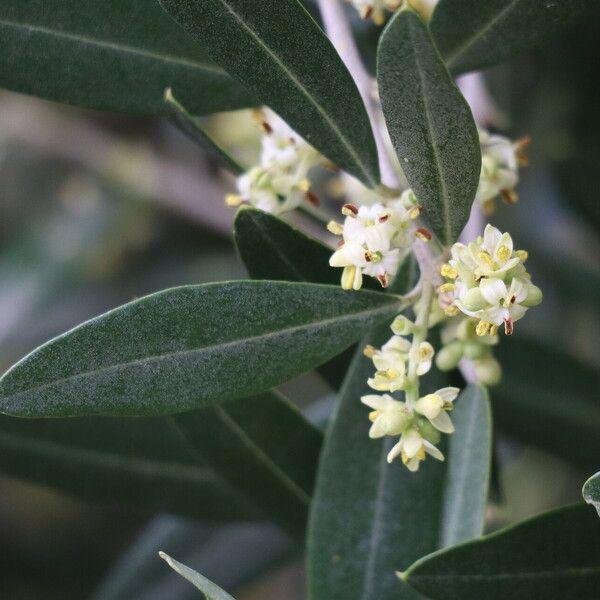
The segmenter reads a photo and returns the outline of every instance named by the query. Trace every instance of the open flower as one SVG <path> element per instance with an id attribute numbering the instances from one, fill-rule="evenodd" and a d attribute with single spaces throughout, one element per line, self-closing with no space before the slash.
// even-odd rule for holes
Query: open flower
<path id="1" fill-rule="evenodd" d="M 411 346 L 409 341 L 399 336 L 393 336 L 379 351 L 369 346 L 365 350 L 365 355 L 371 358 L 377 370 L 374 377 L 368 380 L 368 385 L 378 391 L 388 391 L 393 392 L 404 388 L 406 381 L 406 363 Z"/>
<path id="2" fill-rule="evenodd" d="M 450 433 L 454 432 L 454 427 L 450 418 L 447 412 L 453 409 L 453 403 L 459 392 L 459 388 L 453 387 L 446 387 L 437 390 L 436 392 L 419 398 L 415 405 L 415 411 L 420 414 L 426 417 L 435 428 L 444 433 Z"/>
<path id="3" fill-rule="evenodd" d="M 443 461 L 445 456 L 432 444 L 422 437 L 418 430 L 411 428 L 406 431 L 402 434 L 398 443 L 394 445 L 388 454 L 387 460 L 390 464 L 396 457 L 401 456 L 403 463 L 413 472 L 418 470 L 421 461 L 425 460 L 427 453 L 438 460 Z"/>
<path id="4" fill-rule="evenodd" d="M 379 438 L 388 435 L 400 435 L 408 426 L 412 419 L 411 414 L 405 403 L 395 400 L 389 395 L 373 395 L 368 395 L 362 396 L 361 401 L 374 410 L 368 415 L 372 423 L 369 433 L 370 438 Z"/>

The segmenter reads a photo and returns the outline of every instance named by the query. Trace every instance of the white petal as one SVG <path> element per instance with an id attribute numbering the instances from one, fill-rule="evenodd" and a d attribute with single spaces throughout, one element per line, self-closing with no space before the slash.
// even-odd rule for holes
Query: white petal
<path id="1" fill-rule="evenodd" d="M 423 443 L 425 451 L 426 452 L 438 460 L 443 461 L 445 460 L 444 455 L 432 444 L 425 440 L 424 439 L 424 443 Z"/>
<path id="2" fill-rule="evenodd" d="M 381 414 L 375 420 L 371 426 L 369 432 L 369 437 L 373 439 L 380 438 L 387 435 L 387 425 L 385 415 Z"/>
<path id="3" fill-rule="evenodd" d="M 485 249 L 493 256 L 498 243 L 502 236 L 501 232 L 496 228 L 489 224 L 485 227 L 484 234 L 484 240 L 483 245 Z"/>
<path id="4" fill-rule="evenodd" d="M 450 402 L 454 400 L 458 395 L 461 389 L 457 387 L 445 387 L 437 390 L 435 393 L 441 397 L 444 402 Z"/>
<path id="5" fill-rule="evenodd" d="M 404 451 L 409 458 L 415 457 L 418 452 L 421 448 L 424 441 L 420 434 L 416 430 L 412 429 L 402 435 L 401 442 L 403 443 L 403 447 Z"/>
<path id="6" fill-rule="evenodd" d="M 453 433 L 455 429 L 450 418 L 448 414 L 445 410 L 441 410 L 436 417 L 430 420 L 431 423 L 435 428 L 444 433 Z"/>
<path id="7" fill-rule="evenodd" d="M 417 458 L 415 457 L 407 462 L 405 466 L 412 472 L 414 472 L 418 471 L 420 464 L 421 461 Z"/>
<path id="8" fill-rule="evenodd" d="M 402 442 L 400 441 L 394 445 L 390 451 L 387 456 L 387 460 L 389 464 L 390 463 L 397 457 L 401 454 L 402 450 Z"/>
<path id="9" fill-rule="evenodd" d="M 505 298 L 508 292 L 505 284 L 501 279 L 493 278 L 486 278 L 481 281 L 480 288 L 482 294 L 486 301 L 490 303 L 493 306 L 497 306 L 500 302 L 501 299 Z"/>
<path id="10" fill-rule="evenodd" d="M 432 364 L 432 360 L 427 360 L 423 361 L 418 364 L 416 372 L 418 376 L 422 376 L 429 372 L 431 368 Z"/>
<path id="11" fill-rule="evenodd" d="M 389 406 L 388 395 L 381 395 L 370 394 L 361 396 L 361 402 L 366 405 L 376 410 L 385 410 Z"/>

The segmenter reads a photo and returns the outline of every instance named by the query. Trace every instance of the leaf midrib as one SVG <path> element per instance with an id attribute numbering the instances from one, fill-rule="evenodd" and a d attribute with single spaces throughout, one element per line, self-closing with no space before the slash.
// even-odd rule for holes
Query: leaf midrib
<path id="1" fill-rule="evenodd" d="M 149 364 L 174 357 L 181 357 L 201 352 L 212 352 L 258 340 L 267 340 L 299 331 L 318 328 L 330 323 L 356 319 L 362 315 L 373 315 L 392 312 L 391 303 L 377 309 L 362 310 L 344 315 L 311 322 L 307 324 L 284 328 L 254 336 L 242 338 L 216 344 L 140 358 L 125 362 L 112 364 L 95 370 L 86 371 L 58 379 L 33 387 L 27 388 L 11 394 L 0 397 L 5 399 L 9 398 L 13 399 L 49 388 L 71 380 L 84 379 L 90 375 L 101 374 L 143 364 Z M 11 368 L 0 381 L 11 373 Z M 14 368 L 18 368 L 21 363 L 17 363 Z"/>
<path id="2" fill-rule="evenodd" d="M 415 43 L 413 22 L 409 22 L 409 29 L 417 71 L 422 91 L 422 104 L 424 109 L 427 125 L 427 129 L 430 139 L 436 166 L 438 173 L 438 179 L 441 187 L 444 218 L 444 225 L 446 241 L 451 243 L 452 237 L 452 231 L 450 218 L 449 195 L 445 180 L 443 176 L 443 170 L 432 125 L 432 119 L 427 99 L 426 90 L 427 86 L 423 75 L 419 53 L 414 51 Z"/>
<path id="3" fill-rule="evenodd" d="M 460 56 L 478 40 L 483 36 L 510 11 L 511 11 L 520 0 L 513 0 L 500 11 L 482 28 L 476 31 L 446 57 L 446 61 L 447 67 L 452 67 L 455 60 Z"/>
<path id="4" fill-rule="evenodd" d="M 166 63 L 189 67 L 210 72 L 226 78 L 225 72 L 219 68 L 215 66 L 185 58 L 174 56 L 170 54 L 160 54 L 139 48 L 139 47 L 128 46 L 111 41 L 103 40 L 96 38 L 89 38 L 79 34 L 65 32 L 51 29 L 42 26 L 21 22 L 11 21 L 0 19 L 0 26 L 11 27 L 17 29 L 22 29 L 52 37 L 62 38 L 83 44 L 130 54 Z"/>
<path id="5" fill-rule="evenodd" d="M 251 27 L 245 23 L 241 16 L 224 0 L 217 0 L 248 33 L 263 50 L 288 77 L 295 86 L 314 107 L 338 138 L 366 179 L 373 187 L 377 186 L 378 182 L 372 178 L 370 174 L 363 164 L 359 155 L 340 130 L 335 123 L 329 116 L 327 112 L 321 105 L 286 66 L 281 60 Z"/>

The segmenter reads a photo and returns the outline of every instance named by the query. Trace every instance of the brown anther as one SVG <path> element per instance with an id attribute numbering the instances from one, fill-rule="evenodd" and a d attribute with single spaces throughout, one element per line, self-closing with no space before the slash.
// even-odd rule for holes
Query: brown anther
<path id="1" fill-rule="evenodd" d="M 370 251 L 366 251 L 364 255 L 365 260 L 368 262 L 372 262 L 372 255 Z"/>
<path id="2" fill-rule="evenodd" d="M 512 335 L 514 331 L 514 324 L 512 319 L 510 318 L 509 318 L 504 320 L 505 334 L 508 335 Z"/>
<path id="3" fill-rule="evenodd" d="M 341 211 L 344 216 L 351 216 L 355 217 L 358 213 L 359 211 L 357 207 L 351 204 L 344 204 Z"/>
<path id="4" fill-rule="evenodd" d="M 390 216 L 389 212 L 388 214 L 385 214 L 378 218 L 379 223 L 383 223 L 389 220 Z"/>
<path id="5" fill-rule="evenodd" d="M 419 227 L 416 231 L 416 236 L 422 241 L 427 242 L 431 240 L 432 238 L 432 233 L 427 229 L 423 227 Z"/>
<path id="6" fill-rule="evenodd" d="M 532 138 L 530 136 L 526 136 L 519 139 L 515 142 L 513 146 L 518 165 L 522 167 L 528 166 L 529 162 L 529 158 L 527 154 L 528 148 L 532 142 Z"/>
<path id="7" fill-rule="evenodd" d="M 309 191 L 304 195 L 306 195 L 306 199 L 315 207 L 319 207 L 321 203 L 319 198 L 318 197 L 314 192 L 310 191 Z"/>
<path id="8" fill-rule="evenodd" d="M 373 6 L 367 6 L 362 9 L 360 14 L 361 18 L 366 20 L 370 19 L 373 14 L 374 9 Z"/>
<path id="9" fill-rule="evenodd" d="M 510 205 L 513 205 L 517 203 L 519 198 L 517 193 L 514 190 L 504 189 L 500 191 L 501 198 L 504 202 Z"/>
<path id="10" fill-rule="evenodd" d="M 296 144 L 296 139 L 292 137 L 289 137 L 288 139 L 291 144 L 294 145 Z"/>
<path id="11" fill-rule="evenodd" d="M 334 173 L 336 173 L 339 171 L 339 167 L 334 163 L 330 161 L 326 161 L 323 166 L 328 170 Z"/>
<path id="12" fill-rule="evenodd" d="M 387 288 L 389 284 L 389 280 L 387 272 L 382 275 L 379 275 L 377 278 L 383 288 Z"/>
<path id="13" fill-rule="evenodd" d="M 509 301 L 509 302 L 511 305 L 515 303 L 516 301 L 516 294 L 515 296 L 514 294 L 510 296 Z"/>
<path id="14" fill-rule="evenodd" d="M 338 249 L 343 247 L 345 242 L 343 241 L 345 240 L 341 240 L 337 243 L 337 247 Z"/>
<path id="15" fill-rule="evenodd" d="M 260 125 L 265 132 L 266 134 L 270 135 L 273 133 L 273 129 L 270 124 L 266 121 L 263 120 L 260 124 Z"/>

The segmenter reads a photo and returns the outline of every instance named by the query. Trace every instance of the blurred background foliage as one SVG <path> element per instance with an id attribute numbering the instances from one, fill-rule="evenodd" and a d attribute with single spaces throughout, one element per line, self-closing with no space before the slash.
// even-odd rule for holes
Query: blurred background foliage
<path id="1" fill-rule="evenodd" d="M 0 92 L 0 362 L 3 369 L 37 345 L 89 317 L 146 293 L 176 285 L 244 277 L 230 237 L 233 212 L 222 204 L 232 182 L 216 163 L 164 120 L 120 117 L 62 106 L 6 92 Z M 500 205 L 492 220 L 513 233 L 518 246 L 530 250 L 530 269 L 546 294 L 544 304 L 522 323 L 512 339 L 503 339 L 499 352 L 505 371 L 504 383 L 491 391 L 497 430 L 493 495 L 488 520 L 490 529 L 579 498 L 582 482 L 597 469 L 600 453 L 599 344 L 600 254 L 600 80 L 592 73 L 600 22 L 593 14 L 535 52 L 485 74 L 502 112 L 502 132 L 514 138 L 532 135 L 531 165 L 523 171 L 518 206 Z M 3 549 L 0 564 L 0 597 L 13 599 L 120 598 L 195 598 L 195 591 L 156 558 L 159 547 L 235 593 L 240 600 L 303 597 L 300 552 L 283 533 L 268 525 L 198 523 L 107 503 L 90 504 L 8 476 L 0 477 L 0 530 Z M 207 124 L 244 164 L 251 164 L 258 138 L 247 112 L 244 116 L 216 115 Z M 286 385 L 287 395 L 322 419 L 331 405 L 330 390 L 314 375 Z M 373 39 L 374 28 L 361 23 L 362 38 Z M 226 567 L 236 556 L 241 567 L 234 572 Z M 268 566 L 269 576 L 255 575 Z"/>

